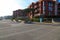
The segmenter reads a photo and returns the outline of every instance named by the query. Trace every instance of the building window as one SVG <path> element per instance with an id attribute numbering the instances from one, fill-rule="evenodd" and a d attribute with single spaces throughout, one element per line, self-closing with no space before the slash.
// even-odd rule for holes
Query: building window
<path id="1" fill-rule="evenodd" d="M 48 6 L 53 6 L 52 2 L 48 2 Z"/>
<path id="2" fill-rule="evenodd" d="M 52 15 L 50 11 L 49 14 L 50 17 Z"/>
<path id="3" fill-rule="evenodd" d="M 34 11 L 37 12 L 37 10 Z"/>
<path id="4" fill-rule="evenodd" d="M 48 7 L 48 10 L 51 11 L 52 11 L 52 7 Z"/>
<path id="5" fill-rule="evenodd" d="M 34 8 L 37 8 L 37 5 L 35 5 Z"/>

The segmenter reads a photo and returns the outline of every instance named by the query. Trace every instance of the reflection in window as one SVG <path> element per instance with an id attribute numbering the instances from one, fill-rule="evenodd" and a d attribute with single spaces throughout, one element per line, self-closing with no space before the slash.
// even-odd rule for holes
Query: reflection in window
<path id="1" fill-rule="evenodd" d="M 49 11 L 52 11 L 52 7 L 48 7 Z"/>
<path id="2" fill-rule="evenodd" d="M 49 6 L 53 6 L 52 2 L 48 2 L 48 4 Z"/>
<path id="3" fill-rule="evenodd" d="M 49 16 L 53 15 L 51 14 L 53 13 L 51 13 L 53 9 L 52 6 L 53 6 L 52 2 L 48 2 L 48 4 Z"/>
<path id="4" fill-rule="evenodd" d="M 48 7 L 49 11 L 52 11 L 53 8 L 51 7 L 53 6 L 52 2 L 48 2 Z"/>

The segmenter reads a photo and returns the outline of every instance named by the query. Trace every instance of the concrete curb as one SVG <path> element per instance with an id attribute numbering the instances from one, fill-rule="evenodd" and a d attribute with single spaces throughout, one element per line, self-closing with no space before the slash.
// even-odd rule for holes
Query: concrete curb
<path id="1" fill-rule="evenodd" d="M 37 22 L 33 22 L 36 24 L 52 24 L 50 25 L 55 24 L 60 24 L 60 23 L 46 23 L 42 22 L 44 23 Z"/>

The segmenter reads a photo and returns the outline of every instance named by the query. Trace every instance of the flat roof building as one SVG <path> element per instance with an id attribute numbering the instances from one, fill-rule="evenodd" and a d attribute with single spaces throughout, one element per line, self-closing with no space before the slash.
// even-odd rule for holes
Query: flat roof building
<path id="1" fill-rule="evenodd" d="M 51 16 L 49 17 L 57 16 L 57 3 L 56 5 L 57 0 L 40 0 L 35 3 L 34 2 L 31 4 L 30 4 L 29 8 L 34 8 L 36 10 L 33 12 L 31 12 L 39 16 L 42 15 L 44 15 L 46 17 Z"/>
<path id="2" fill-rule="evenodd" d="M 37 17 L 41 18 L 39 17 L 44 18 L 55 18 L 57 17 L 55 16 L 60 17 L 60 3 L 58 3 L 58 0 L 40 0 L 36 2 L 32 2 L 28 7 L 28 9 L 34 9 L 32 12 L 32 10 L 25 16 L 28 16 L 31 20 L 33 17 Z M 18 10 L 15 11 L 13 12 L 18 14 L 16 16 L 18 15 L 19 16 L 22 14 L 19 15 L 19 13 L 22 13 L 22 10 L 20 10 L 16 11 Z M 24 12 L 23 14 L 25 15 Z M 14 15 L 15 15 L 16 14 L 14 14 Z"/>

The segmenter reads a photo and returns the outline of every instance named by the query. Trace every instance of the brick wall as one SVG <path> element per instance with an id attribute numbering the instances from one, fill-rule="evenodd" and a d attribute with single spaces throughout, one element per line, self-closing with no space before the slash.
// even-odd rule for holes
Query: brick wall
<path id="1" fill-rule="evenodd" d="M 41 0 L 36 2 L 36 3 L 32 3 L 32 4 L 30 4 L 29 8 L 34 8 L 35 10 L 32 12 L 32 14 L 37 15 L 37 16 L 44 15 L 45 17 L 52 16 L 52 17 L 55 16 L 55 3 L 56 3 L 56 1 L 52 1 L 52 0 Z M 37 15 L 37 14 L 40 14 L 40 15 Z M 49 3 L 51 3 L 49 4 Z M 50 6 L 49 6 L 50 5 Z"/>

